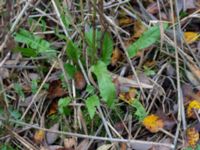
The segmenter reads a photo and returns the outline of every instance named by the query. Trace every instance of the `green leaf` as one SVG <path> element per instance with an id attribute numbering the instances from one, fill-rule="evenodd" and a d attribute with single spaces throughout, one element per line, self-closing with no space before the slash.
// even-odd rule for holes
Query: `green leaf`
<path id="1" fill-rule="evenodd" d="M 94 116 L 96 111 L 96 106 L 97 108 L 100 104 L 99 99 L 97 95 L 93 95 L 93 96 L 88 97 L 86 101 L 86 106 L 90 117 L 92 120 Z"/>
<path id="2" fill-rule="evenodd" d="M 135 101 L 134 99 L 131 105 L 132 106 L 136 109 L 136 112 L 134 114 L 139 121 L 145 120 L 144 119 L 147 115 L 147 113 L 144 107 L 139 100 L 135 99 Z"/>
<path id="3" fill-rule="evenodd" d="M 86 93 L 87 92 L 90 94 L 94 94 L 95 90 L 95 88 L 91 85 L 87 85 L 86 89 Z"/>
<path id="4" fill-rule="evenodd" d="M 69 97 L 65 97 L 67 98 L 63 98 L 59 99 L 58 104 L 58 108 L 60 113 L 66 115 L 68 112 L 68 108 L 66 107 L 70 104 L 71 100 Z"/>
<path id="5" fill-rule="evenodd" d="M 80 55 L 80 50 L 77 45 L 78 44 L 73 43 L 73 41 L 69 40 L 67 44 L 67 50 L 66 48 L 67 56 L 74 61 L 77 61 Z"/>
<path id="6" fill-rule="evenodd" d="M 94 39 L 93 40 L 93 35 L 94 31 L 93 28 L 90 28 L 89 30 L 85 32 L 85 37 L 86 41 L 90 48 L 93 48 L 94 41 L 96 45 L 95 44 L 96 49 L 98 47 L 97 43 L 99 42 L 101 36 L 101 32 L 96 29 L 95 34 L 96 34 L 96 38 Z"/>
<path id="7" fill-rule="evenodd" d="M 146 48 L 150 46 L 156 42 L 160 37 L 160 27 L 158 26 L 152 26 L 154 27 L 150 27 L 147 31 L 146 30 L 143 34 L 139 39 L 127 48 L 128 53 L 130 58 L 135 56 L 139 50 Z M 163 24 L 164 31 L 166 28 L 167 30 L 168 25 L 167 24 Z"/>
<path id="8" fill-rule="evenodd" d="M 97 50 L 100 46 L 100 42 L 101 32 L 96 29 L 95 32 L 95 39 L 93 39 L 93 35 L 94 31 L 93 28 L 90 28 L 89 30 L 85 32 L 85 39 L 88 45 L 87 52 L 88 52 L 88 56 L 91 57 L 91 62 L 94 62 L 94 59 L 97 58 Z"/>
<path id="9" fill-rule="evenodd" d="M 72 65 L 68 63 L 65 63 L 64 66 L 64 68 L 70 80 L 71 79 L 73 78 L 76 71 L 76 70 L 75 66 Z"/>
<path id="10" fill-rule="evenodd" d="M 34 35 L 30 32 L 26 30 L 22 29 L 20 29 L 19 32 L 14 35 L 15 41 L 22 43 L 27 44 L 27 46 L 28 46 L 36 51 L 37 55 L 39 54 L 51 57 L 56 55 L 56 51 L 52 48 L 51 49 L 51 44 L 47 41 L 43 39 L 38 36 Z"/>
<path id="11" fill-rule="evenodd" d="M 104 63 L 108 65 L 110 62 L 113 49 L 113 41 L 109 34 L 107 33 L 105 33 L 103 41 L 102 58 L 101 59 Z"/>
<path id="12" fill-rule="evenodd" d="M 195 149 L 196 150 L 200 150 L 200 145 L 198 144 Z"/>
<path id="13" fill-rule="evenodd" d="M 14 51 L 21 52 L 22 55 L 26 57 L 36 57 L 38 55 L 36 51 L 35 50 L 30 48 L 25 48 L 18 47 L 14 48 Z"/>
<path id="14" fill-rule="evenodd" d="M 37 91 L 38 89 L 38 81 L 35 79 L 31 81 L 31 90 L 34 95 Z"/>
<path id="15" fill-rule="evenodd" d="M 115 85 L 113 84 L 111 76 L 110 76 L 105 63 L 101 61 L 97 61 L 99 62 L 97 64 L 92 66 L 91 69 L 92 72 L 96 75 L 97 79 L 100 92 L 100 94 L 105 102 L 107 102 L 107 104 L 111 107 L 113 105 L 114 101 L 116 98 L 116 92 Z"/>
<path id="16" fill-rule="evenodd" d="M 23 101 L 25 97 L 22 87 L 19 83 L 14 83 L 14 87 L 15 91 L 22 99 Z"/>
<path id="17" fill-rule="evenodd" d="M 0 149 L 3 150 L 13 150 L 15 149 L 11 146 L 6 144 L 4 144 L 0 146 Z"/>

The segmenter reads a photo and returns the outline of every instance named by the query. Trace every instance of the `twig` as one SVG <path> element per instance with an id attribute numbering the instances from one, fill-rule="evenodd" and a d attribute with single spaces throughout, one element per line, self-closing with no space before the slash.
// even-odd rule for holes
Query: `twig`
<path id="1" fill-rule="evenodd" d="M 180 82 L 179 66 L 179 59 L 177 45 L 176 31 L 175 26 L 173 26 L 173 30 L 174 42 L 175 53 L 176 59 L 176 73 L 177 83 L 178 101 L 178 116 L 177 120 L 178 118 L 178 123 L 177 127 L 176 134 L 174 141 L 174 145 L 176 146 L 179 134 L 180 127 L 182 116 L 181 118 L 182 108 L 182 103 L 183 103 L 181 98 L 181 94 L 180 89 L 181 91 Z M 175 12 L 174 14 L 173 2 L 174 1 L 170 0 L 171 16 L 173 25 L 175 22 L 174 16 Z"/>
<path id="2" fill-rule="evenodd" d="M 65 34 L 69 39 L 70 37 L 63 22 L 61 18 L 60 12 L 59 11 L 54 0 L 51 0 L 52 3 L 58 18 L 64 31 Z"/>
<path id="3" fill-rule="evenodd" d="M 18 125 L 26 126 L 41 130 L 48 132 L 55 133 L 63 135 L 71 136 L 75 137 L 91 139 L 98 140 L 114 142 L 118 142 L 134 144 L 148 145 L 157 146 L 162 146 L 170 148 L 174 148 L 174 145 L 172 144 L 160 143 L 148 141 L 136 140 L 121 139 L 117 138 L 111 138 L 110 140 L 110 138 L 94 136 L 90 135 L 85 135 L 77 133 L 66 132 L 54 130 L 38 127 L 39 126 L 28 124 L 23 122 L 10 119 L 9 121 L 13 123 L 20 124 Z M 3 117 L 0 117 L 0 120 L 6 121 L 5 120 Z"/>

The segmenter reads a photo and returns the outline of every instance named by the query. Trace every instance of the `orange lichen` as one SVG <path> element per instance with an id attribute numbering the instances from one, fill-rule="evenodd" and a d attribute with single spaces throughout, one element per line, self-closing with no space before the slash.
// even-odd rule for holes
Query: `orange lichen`
<path id="1" fill-rule="evenodd" d="M 159 117 L 156 115 L 152 114 L 144 118 L 143 123 L 143 124 L 147 130 L 148 129 L 150 132 L 154 133 L 158 132 L 162 127 L 163 129 L 164 124 L 163 120 Z"/>
<path id="2" fill-rule="evenodd" d="M 194 147 L 196 146 L 199 139 L 199 134 L 197 130 L 193 127 L 189 128 L 188 128 L 186 133 L 187 135 L 187 141 L 189 145 L 189 146 Z"/>
<path id="3" fill-rule="evenodd" d="M 196 111 L 200 110 L 200 102 L 196 100 L 194 100 L 190 102 L 187 108 L 187 114 L 188 118 L 192 118 L 195 119 L 196 117 L 194 110 L 196 110 Z"/>

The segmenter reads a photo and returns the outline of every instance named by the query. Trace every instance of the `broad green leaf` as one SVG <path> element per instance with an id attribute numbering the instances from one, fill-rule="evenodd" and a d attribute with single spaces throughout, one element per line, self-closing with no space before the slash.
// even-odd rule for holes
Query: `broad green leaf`
<path id="1" fill-rule="evenodd" d="M 67 108 L 68 110 L 67 106 L 70 104 L 71 100 L 69 97 L 65 97 L 67 98 L 63 98 L 59 99 L 58 104 L 58 108 L 60 113 L 63 114 L 67 114 L 68 112 Z"/>
<path id="2" fill-rule="evenodd" d="M 38 89 L 38 81 L 35 79 L 31 81 L 31 90 L 34 95 L 37 91 Z"/>
<path id="3" fill-rule="evenodd" d="M 101 59 L 104 63 L 108 65 L 110 62 L 111 57 L 113 49 L 113 41 L 111 37 L 108 33 L 105 33 L 103 41 L 102 58 Z"/>
<path id="4" fill-rule="evenodd" d="M 56 0 L 55 1 L 55 2 L 59 12 L 60 12 L 61 16 L 61 19 L 64 24 L 66 28 L 68 28 L 72 21 L 72 18 L 67 7 L 64 7 L 66 6 L 62 4 L 62 1 Z"/>
<path id="5" fill-rule="evenodd" d="M 95 92 L 95 88 L 91 85 L 87 85 L 86 90 L 89 94 L 93 94 Z"/>
<path id="6" fill-rule="evenodd" d="M 99 62 L 97 64 L 92 66 L 91 71 L 96 75 L 97 79 L 100 92 L 100 94 L 105 102 L 107 102 L 107 104 L 111 107 L 114 102 L 114 101 L 116 98 L 116 92 L 115 85 L 113 84 L 111 76 L 110 76 L 106 66 L 106 64 L 101 61 L 97 61 Z"/>
<path id="7" fill-rule="evenodd" d="M 44 19 L 41 19 L 41 23 L 42 31 L 45 32 L 47 28 L 47 27 L 46 23 Z"/>
<path id="8" fill-rule="evenodd" d="M 89 30 L 85 32 L 85 39 L 88 45 L 87 52 L 88 52 L 88 56 L 91 57 L 91 62 L 94 62 L 94 59 L 98 58 L 97 57 L 97 50 L 99 46 L 100 48 L 100 42 L 101 32 L 97 30 L 95 32 L 95 39 L 93 39 L 93 32 L 94 34 L 93 28 L 90 28 Z"/>
<path id="9" fill-rule="evenodd" d="M 67 44 L 67 48 L 66 51 L 69 58 L 75 61 L 77 61 L 78 57 L 79 59 L 80 54 L 80 50 L 76 44 L 74 43 L 72 42 L 74 41 L 69 40 Z"/>
<path id="10" fill-rule="evenodd" d="M 128 53 L 130 58 L 135 56 L 139 50 L 146 48 L 150 46 L 156 42 L 160 37 L 160 27 L 158 26 L 152 26 L 154 27 L 150 27 L 147 31 L 144 32 L 140 38 L 127 48 Z M 168 25 L 167 24 L 163 24 L 164 31 L 166 28 L 167 30 Z"/>
<path id="11" fill-rule="evenodd" d="M 95 44 L 96 49 L 98 45 L 97 45 L 99 42 L 101 36 L 101 32 L 97 30 L 96 29 L 95 35 L 96 33 L 95 39 L 93 39 L 93 32 L 94 34 L 93 28 L 90 28 L 89 30 L 85 32 L 85 37 L 86 41 L 90 48 L 93 48 L 94 40 L 96 45 Z"/>
<path id="12" fill-rule="evenodd" d="M 29 48 L 25 48 L 18 47 L 14 48 L 14 51 L 21 52 L 22 55 L 26 57 L 35 57 L 39 54 L 36 52 L 36 50 Z"/>
<path id="13" fill-rule="evenodd" d="M 95 95 L 88 97 L 86 100 L 86 106 L 91 119 L 93 119 L 94 116 L 96 111 L 96 106 L 97 108 L 100 104 L 99 99 L 97 95 Z"/>
<path id="14" fill-rule="evenodd" d="M 144 107 L 139 100 L 135 99 L 135 101 L 134 99 L 131 105 L 132 106 L 136 109 L 136 112 L 134 114 L 139 121 L 142 121 L 147 115 L 147 113 Z"/>
<path id="15" fill-rule="evenodd" d="M 51 57 L 51 56 L 55 56 L 56 55 L 56 51 L 52 48 L 50 43 L 47 41 L 43 39 L 38 36 L 34 35 L 30 32 L 26 30 L 22 29 L 20 29 L 19 32 L 14 35 L 15 41 L 26 44 L 26 45 L 35 50 L 37 54 L 39 54 Z"/>
<path id="16" fill-rule="evenodd" d="M 76 70 L 75 66 L 72 65 L 68 63 L 65 63 L 64 66 L 66 72 L 70 80 L 71 79 L 73 78 L 76 71 Z"/>

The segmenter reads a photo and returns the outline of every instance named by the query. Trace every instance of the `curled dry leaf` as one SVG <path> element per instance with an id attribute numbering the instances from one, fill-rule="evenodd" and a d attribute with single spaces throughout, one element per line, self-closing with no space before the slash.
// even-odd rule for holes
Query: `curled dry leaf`
<path id="1" fill-rule="evenodd" d="M 164 121 L 159 117 L 153 114 L 149 115 L 148 116 L 144 118 L 143 123 L 143 124 L 147 130 L 148 129 L 150 132 L 154 133 L 158 132 L 162 127 L 163 129 L 164 123 Z"/>
<path id="2" fill-rule="evenodd" d="M 196 100 L 194 100 L 190 102 L 187 108 L 187 114 L 188 118 L 191 118 L 196 119 L 196 116 L 194 110 L 196 110 L 198 112 L 200 109 L 200 102 Z"/>
<path id="3" fill-rule="evenodd" d="M 86 86 L 86 82 L 84 77 L 82 73 L 79 71 L 77 71 L 74 76 L 76 89 L 81 90 Z"/>
<path id="4" fill-rule="evenodd" d="M 52 82 L 51 81 L 50 86 L 48 92 L 49 93 L 48 96 L 50 99 L 53 99 L 57 97 L 61 97 L 65 95 L 66 93 L 66 92 L 62 86 L 61 80 L 56 80 Z"/>
<path id="5" fill-rule="evenodd" d="M 111 61 L 111 65 L 114 66 L 116 65 L 118 61 L 122 58 L 122 54 L 120 50 L 118 49 L 120 48 L 115 48 L 113 51 Z"/>
<path id="6" fill-rule="evenodd" d="M 135 20 L 137 21 L 133 24 L 135 25 L 134 28 L 134 33 L 133 37 L 135 38 L 139 38 L 144 32 L 144 30 L 145 32 L 147 28 L 143 25 L 141 21 Z"/>
<path id="7" fill-rule="evenodd" d="M 200 83 L 197 79 L 193 74 L 194 73 L 189 72 L 191 71 L 185 70 L 186 75 L 189 80 L 192 84 L 192 85 L 197 86 L 200 84 Z"/>
<path id="8" fill-rule="evenodd" d="M 48 115 L 52 115 L 56 113 L 58 109 L 58 105 L 57 101 L 53 101 L 50 106 L 50 108 L 48 114 Z"/>
<path id="9" fill-rule="evenodd" d="M 76 140 L 73 138 L 68 138 L 64 139 L 64 147 L 67 148 L 71 148 L 76 145 Z"/>
<path id="10" fill-rule="evenodd" d="M 187 44 L 190 44 L 194 42 L 199 38 L 200 34 L 196 32 L 184 32 L 184 37 Z"/>
<path id="11" fill-rule="evenodd" d="M 52 144 L 58 139 L 59 135 L 59 134 L 51 132 L 47 132 L 46 137 L 46 138 L 48 144 Z M 59 127 L 59 123 L 57 123 L 53 125 L 49 130 L 56 131 L 58 131 Z"/>
<path id="12" fill-rule="evenodd" d="M 187 141 L 189 145 L 190 146 L 194 148 L 196 146 L 199 139 L 199 134 L 197 130 L 193 127 L 189 128 L 188 128 L 186 133 L 187 137 Z"/>
<path id="13" fill-rule="evenodd" d="M 45 135 L 45 131 L 41 130 L 37 130 L 34 135 L 34 141 L 38 144 L 42 143 L 42 142 L 44 139 Z"/>
<path id="14" fill-rule="evenodd" d="M 133 23 L 133 19 L 129 17 L 124 18 L 126 17 L 124 17 L 120 19 L 119 20 L 118 22 L 119 26 L 123 26 L 128 25 L 132 23 Z"/>
<path id="15" fill-rule="evenodd" d="M 195 66 L 197 65 L 191 64 L 188 63 L 188 65 L 190 69 L 193 74 L 198 80 L 199 82 L 200 80 L 200 71 L 199 67 Z"/>

